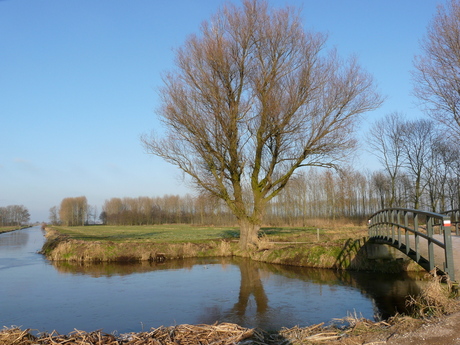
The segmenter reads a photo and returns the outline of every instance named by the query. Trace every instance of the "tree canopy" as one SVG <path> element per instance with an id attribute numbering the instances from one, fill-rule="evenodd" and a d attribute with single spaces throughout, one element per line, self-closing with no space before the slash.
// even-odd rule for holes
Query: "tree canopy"
<path id="1" fill-rule="evenodd" d="M 177 166 L 190 177 L 195 186 L 225 201 L 240 223 L 240 242 L 243 249 L 255 244 L 267 202 L 279 194 L 298 168 L 309 166 L 333 167 L 348 154 L 355 144 L 353 131 L 360 114 L 376 109 L 382 102 L 371 76 L 360 67 L 356 58 L 342 60 L 335 50 L 325 51 L 327 38 L 324 34 L 304 31 L 298 9 L 289 7 L 278 9 L 270 9 L 266 1 L 244 0 L 241 7 L 231 4 L 226 5 L 209 21 L 202 24 L 200 34 L 190 36 L 176 54 L 176 69 L 166 74 L 160 92 L 162 104 L 158 114 L 166 130 L 165 136 L 143 136 L 142 141 L 147 151 Z"/>

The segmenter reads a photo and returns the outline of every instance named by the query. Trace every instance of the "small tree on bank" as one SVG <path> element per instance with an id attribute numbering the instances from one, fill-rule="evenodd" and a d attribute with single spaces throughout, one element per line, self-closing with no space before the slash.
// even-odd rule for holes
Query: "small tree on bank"
<path id="1" fill-rule="evenodd" d="M 162 106 L 158 113 L 168 133 L 163 138 L 143 136 L 142 141 L 148 153 L 160 156 L 186 173 L 197 187 L 225 201 L 240 223 L 240 247 L 247 249 L 258 241 L 257 237 L 268 202 L 280 193 L 298 168 L 308 166 L 332 167 L 354 147 L 353 129 L 360 114 L 373 110 L 381 104 L 381 98 L 376 92 L 371 76 L 362 70 L 355 59 L 341 61 L 335 51 L 323 53 L 326 37 L 321 34 L 304 31 L 296 8 L 271 10 L 265 1 L 245 0 L 241 8 L 229 4 L 201 26 L 201 36 L 191 36 L 177 52 L 176 69 L 164 78 L 165 85 L 161 90 Z"/>

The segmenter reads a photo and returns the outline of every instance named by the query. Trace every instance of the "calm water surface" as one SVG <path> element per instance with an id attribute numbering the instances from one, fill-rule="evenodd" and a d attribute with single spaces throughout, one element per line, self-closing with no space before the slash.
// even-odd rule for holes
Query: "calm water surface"
<path id="1" fill-rule="evenodd" d="M 38 253 L 44 242 L 43 233 L 38 226 L 28 229 L 0 234 L 0 327 L 13 325 L 37 330 L 41 332 L 56 330 L 60 333 L 67 333 L 76 329 L 87 331 L 102 329 L 108 333 L 115 331 L 119 333 L 137 332 L 155 327 L 179 324 L 211 324 L 217 321 L 237 323 L 243 326 L 275 330 L 282 327 L 305 326 L 343 317 L 350 313 L 357 313 L 369 319 L 379 316 L 387 317 L 398 311 L 404 311 L 404 296 L 420 292 L 417 283 L 407 275 L 396 276 L 379 274 L 340 272 L 329 270 L 308 269 L 258 263 L 240 259 L 211 259 L 171 261 L 163 263 L 78 265 L 66 263 L 51 263 Z"/>

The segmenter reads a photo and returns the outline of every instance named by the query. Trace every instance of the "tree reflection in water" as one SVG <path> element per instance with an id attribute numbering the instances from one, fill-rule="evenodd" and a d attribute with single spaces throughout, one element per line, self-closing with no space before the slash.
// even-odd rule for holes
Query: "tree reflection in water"
<path id="1" fill-rule="evenodd" d="M 268 308 L 268 299 L 264 290 L 258 267 L 247 260 L 245 260 L 239 264 L 241 276 L 240 290 L 238 300 L 233 309 L 241 318 L 246 314 L 246 310 L 249 302 L 250 296 L 253 295 L 256 302 L 257 310 L 258 315 L 265 314 Z"/>

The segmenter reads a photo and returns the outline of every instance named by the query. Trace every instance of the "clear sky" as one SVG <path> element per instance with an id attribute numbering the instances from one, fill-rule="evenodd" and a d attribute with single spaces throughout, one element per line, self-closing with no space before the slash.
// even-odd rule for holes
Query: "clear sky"
<path id="1" fill-rule="evenodd" d="M 22 204 L 29 209 L 32 221 L 48 221 L 49 207 L 58 206 L 64 197 L 86 196 L 90 205 L 98 206 L 99 213 L 104 200 L 114 197 L 157 196 L 192 193 L 182 181 L 179 170 L 144 152 L 138 137 L 160 127 L 154 116 L 158 103 L 157 89 L 162 85 L 161 74 L 173 67 L 174 51 L 192 33 L 198 33 L 200 24 L 211 16 L 225 1 L 211 0 L 0 0 L 0 206 Z M 271 5 L 278 7 L 288 5 L 301 6 L 305 29 L 329 33 L 329 46 L 335 46 L 341 56 L 357 55 L 362 66 L 373 75 L 387 101 L 380 109 L 365 116 L 359 137 L 363 137 L 370 123 L 390 112 L 399 111 L 411 117 L 423 116 L 414 103 L 410 74 L 414 55 L 419 53 L 419 43 L 441 0 L 268 0 Z M 354 165 L 365 169 L 379 169 L 365 152 L 360 150 L 362 159 Z"/>

